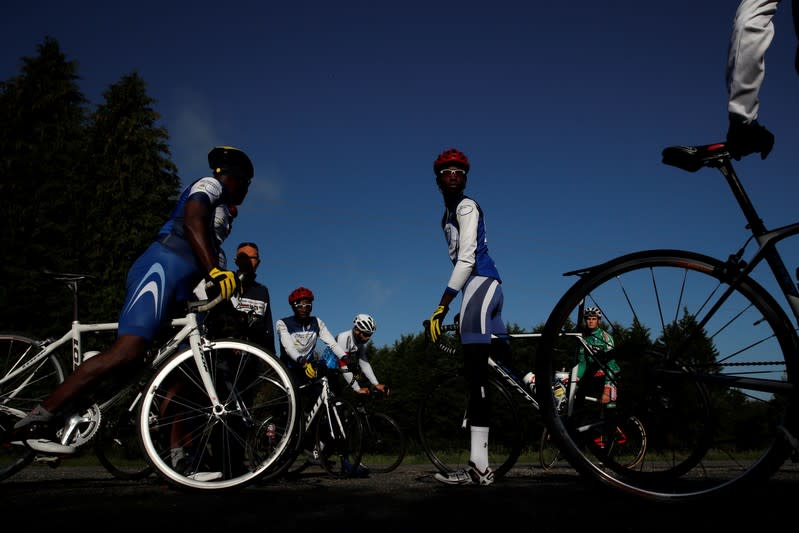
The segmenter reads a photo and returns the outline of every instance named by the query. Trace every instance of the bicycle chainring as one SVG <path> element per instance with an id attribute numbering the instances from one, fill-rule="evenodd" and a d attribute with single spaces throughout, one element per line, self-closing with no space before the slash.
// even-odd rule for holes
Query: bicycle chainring
<path id="1" fill-rule="evenodd" d="M 79 447 L 91 440 L 93 438 L 100 426 L 102 418 L 101 410 L 98 404 L 94 404 L 81 413 L 74 415 L 68 419 L 63 429 L 59 430 L 57 435 L 60 440 L 66 430 L 72 434 L 68 439 L 68 444 Z"/>

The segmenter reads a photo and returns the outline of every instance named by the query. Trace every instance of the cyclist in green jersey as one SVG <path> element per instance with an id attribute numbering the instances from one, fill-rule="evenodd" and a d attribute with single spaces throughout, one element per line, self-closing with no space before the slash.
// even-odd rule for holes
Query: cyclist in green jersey
<path id="1" fill-rule="evenodd" d="M 583 340 L 590 349 L 592 354 L 603 352 L 613 349 L 615 345 L 612 335 L 600 327 L 602 316 L 601 310 L 597 307 L 585 307 L 583 314 L 585 329 L 583 333 Z M 612 375 L 607 376 L 603 370 L 598 370 L 594 375 L 598 377 L 606 377 L 600 402 L 606 404 L 616 401 L 617 393 L 616 381 L 620 368 L 614 358 L 605 362 Z M 588 365 L 588 360 L 585 348 L 581 346 L 577 355 L 576 379 L 579 381 L 584 375 Z"/>

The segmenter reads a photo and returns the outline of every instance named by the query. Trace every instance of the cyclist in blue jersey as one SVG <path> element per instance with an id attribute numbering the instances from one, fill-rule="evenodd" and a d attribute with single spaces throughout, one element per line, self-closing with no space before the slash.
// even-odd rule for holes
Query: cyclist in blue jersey
<path id="1" fill-rule="evenodd" d="M 298 287 L 289 294 L 288 301 L 293 310 L 293 315 L 277 320 L 275 327 L 279 338 L 280 348 L 280 357 L 292 373 L 298 385 L 310 382 L 318 376 L 315 364 L 317 340 L 321 340 L 340 362 L 340 367 L 346 370 L 347 354 L 337 343 L 335 338 L 321 319 L 311 315 L 314 298 L 313 292 L 305 287 Z M 321 385 L 315 384 L 302 389 L 301 399 L 304 411 L 308 411 L 321 392 Z M 318 451 L 312 450 L 306 434 L 305 450 L 311 462 L 316 462 Z M 356 475 L 362 477 L 368 475 L 368 470 L 359 465 Z M 335 380 L 331 380 L 331 385 L 335 385 Z"/>
<path id="2" fill-rule="evenodd" d="M 61 454 L 74 453 L 76 447 L 59 444 L 55 432 L 63 426 L 65 416 L 79 411 L 90 394 L 107 379 L 124 380 L 132 365 L 141 364 L 149 345 L 162 327 L 168 325 L 174 312 L 186 301 L 192 298 L 192 290 L 203 277 L 214 285 L 217 292 L 226 300 L 239 291 L 239 283 L 234 272 L 219 268 L 219 247 L 214 232 L 214 214 L 219 205 L 240 205 L 245 198 L 254 173 L 252 162 L 242 150 L 228 146 L 216 146 L 208 153 L 208 162 L 214 176 L 199 178 L 183 190 L 172 213 L 155 240 L 130 268 L 126 281 L 127 293 L 119 318 L 118 336 L 109 349 L 85 361 L 37 407 L 15 425 L 15 441 L 42 453 Z"/>
<path id="3" fill-rule="evenodd" d="M 488 251 L 484 213 L 477 202 L 464 194 L 470 165 L 467 155 L 453 148 L 441 153 L 434 162 L 433 169 L 437 184 L 443 196 L 445 209 L 441 222 L 453 267 L 449 280 L 436 309 L 429 320 L 429 336 L 435 343 L 441 334 L 441 322 L 448 312 L 450 303 L 461 293 L 460 320 L 460 335 L 464 357 L 464 369 L 469 395 L 468 408 L 471 431 L 470 462 L 465 469 L 447 474 L 436 473 L 435 478 L 442 483 L 457 485 L 491 485 L 495 476 L 489 466 L 487 442 L 489 438 L 490 412 L 489 400 L 486 395 L 488 380 L 488 356 L 493 353 L 498 359 L 509 361 L 510 353 L 505 324 L 502 319 L 503 295 L 500 275 Z M 492 334 L 501 338 L 492 340 Z"/>
<path id="4" fill-rule="evenodd" d="M 280 346 L 280 358 L 287 366 L 299 383 L 305 383 L 317 377 L 317 371 L 313 364 L 316 355 L 315 350 L 318 340 L 324 342 L 338 358 L 346 361 L 346 354 L 337 343 L 335 338 L 321 319 L 312 315 L 312 310 L 314 295 L 311 290 L 304 287 L 298 287 L 289 294 L 288 301 L 293 310 L 293 315 L 277 320 L 275 327 L 279 338 Z"/>
<path id="5" fill-rule="evenodd" d="M 742 0 L 736 11 L 729 45 L 726 75 L 728 94 L 728 110 L 729 122 L 726 143 L 731 155 L 737 160 L 744 156 L 754 153 L 760 153 L 761 159 L 765 159 L 772 149 L 774 142 L 774 135 L 758 122 L 759 108 L 759 92 L 765 77 L 765 54 L 771 43 L 774 36 L 773 19 L 781 0 Z M 799 0 L 792 0 L 793 25 L 795 32 L 799 37 Z M 799 46 L 795 58 L 795 68 L 799 73 Z"/>
<path id="6" fill-rule="evenodd" d="M 368 358 L 366 346 L 376 330 L 376 323 L 373 317 L 367 314 L 357 314 L 353 320 L 353 327 L 338 334 L 336 338 L 338 344 L 347 354 L 347 366 L 352 365 L 357 360 L 361 372 L 378 392 L 388 394 L 389 390 L 385 385 L 379 381 Z M 343 374 L 344 379 L 356 393 L 367 394 L 371 391 L 369 387 L 362 387 L 351 371 Z"/>

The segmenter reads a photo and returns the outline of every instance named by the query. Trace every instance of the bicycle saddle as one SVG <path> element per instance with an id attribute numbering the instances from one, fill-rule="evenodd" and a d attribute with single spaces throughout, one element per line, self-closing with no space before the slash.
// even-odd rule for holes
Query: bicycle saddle
<path id="1" fill-rule="evenodd" d="M 712 144 L 695 146 L 671 146 L 662 150 L 662 163 L 677 167 L 690 172 L 695 172 L 704 166 L 715 167 L 721 166 L 725 160 L 729 159 L 730 155 L 725 143 L 716 143 Z"/>

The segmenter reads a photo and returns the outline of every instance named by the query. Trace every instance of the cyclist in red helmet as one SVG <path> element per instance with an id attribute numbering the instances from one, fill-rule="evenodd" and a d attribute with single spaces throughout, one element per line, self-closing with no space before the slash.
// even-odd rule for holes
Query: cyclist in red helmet
<path id="1" fill-rule="evenodd" d="M 436 473 L 435 478 L 442 483 L 457 485 L 489 485 L 493 483 L 494 475 L 489 465 L 487 447 L 490 423 L 490 406 L 484 393 L 487 389 L 488 369 L 488 357 L 492 352 L 498 359 L 509 360 L 510 354 L 506 329 L 502 317 L 503 295 L 500 276 L 487 248 L 484 214 L 477 202 L 464 194 L 470 165 L 467 156 L 453 147 L 441 153 L 434 161 L 433 168 L 437 184 L 442 194 L 445 208 L 441 223 L 453 268 L 438 305 L 429 322 L 429 334 L 434 343 L 441 334 L 441 322 L 448 312 L 450 303 L 461 293 L 460 320 L 460 336 L 463 349 L 465 373 L 469 396 L 468 410 L 471 427 L 471 449 L 469 465 L 464 469 L 447 474 Z M 503 340 L 492 339 L 492 334 Z"/>
<path id="2" fill-rule="evenodd" d="M 293 311 L 293 315 L 279 319 L 276 323 L 275 328 L 279 337 L 280 347 L 280 358 L 294 374 L 300 384 L 316 378 L 317 373 L 315 366 L 315 350 L 318 339 L 324 342 L 338 358 L 346 360 L 347 354 L 339 346 L 335 338 L 320 318 L 311 315 L 314 297 L 311 290 L 305 287 L 298 287 L 291 292 L 288 299 Z"/>
<path id="3" fill-rule="evenodd" d="M 317 377 L 317 367 L 319 364 L 315 350 L 318 340 L 322 341 L 335 355 L 341 362 L 341 368 L 346 369 L 347 354 L 338 344 L 335 338 L 321 318 L 312 315 L 314 295 L 310 289 L 300 286 L 289 293 L 288 301 L 293 311 L 292 315 L 277 320 L 275 327 L 279 338 L 280 350 L 280 358 L 292 373 L 297 385 L 309 383 Z M 300 396 L 302 411 L 308 411 L 321 392 L 321 384 L 316 383 L 302 388 Z M 316 462 L 313 443 L 306 441 L 303 445 L 309 461 Z M 332 385 L 339 380 L 330 380 Z"/>

